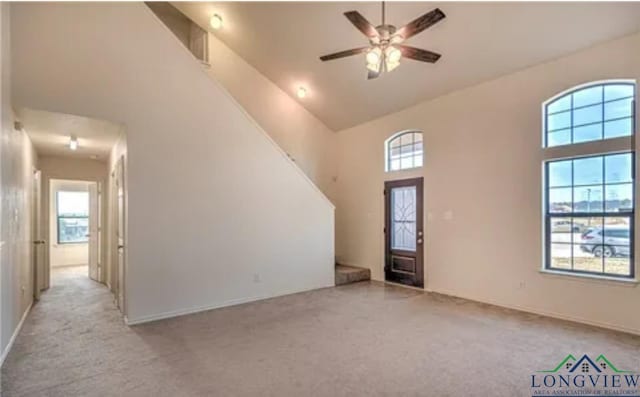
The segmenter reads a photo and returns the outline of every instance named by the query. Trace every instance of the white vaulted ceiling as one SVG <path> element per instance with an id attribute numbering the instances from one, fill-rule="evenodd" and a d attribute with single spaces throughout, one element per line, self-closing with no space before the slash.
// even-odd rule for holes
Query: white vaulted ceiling
<path id="1" fill-rule="evenodd" d="M 341 130 L 449 92 L 547 61 L 589 46 L 638 31 L 640 27 L 640 3 L 616 3 L 550 2 L 468 3 L 387 2 L 387 22 L 399 27 L 437 6 L 448 16 L 445 20 L 409 40 L 407 44 L 441 53 L 441 60 L 433 65 L 404 59 L 398 69 L 375 80 L 366 80 L 364 54 L 324 63 L 317 58 L 325 54 L 366 45 L 368 40 L 342 15 L 345 11 L 358 10 L 374 25 L 380 24 L 380 3 L 364 2 L 240 2 L 206 3 L 173 3 L 196 22 L 210 31 L 277 85 L 294 97 L 296 88 L 302 84 L 308 86 L 309 94 L 301 103 L 332 129 Z M 215 12 L 223 16 L 224 28 L 213 32 L 207 21 Z"/>

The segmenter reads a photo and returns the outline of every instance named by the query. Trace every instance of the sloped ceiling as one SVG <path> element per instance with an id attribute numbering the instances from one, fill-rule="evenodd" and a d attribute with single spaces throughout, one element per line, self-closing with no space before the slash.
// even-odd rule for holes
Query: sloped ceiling
<path id="1" fill-rule="evenodd" d="M 546 2 L 464 3 L 387 2 L 387 22 L 399 26 L 438 6 L 448 15 L 444 21 L 408 40 L 407 44 L 441 53 L 443 57 L 434 65 L 406 60 L 393 72 L 371 81 L 366 80 L 364 55 L 323 63 L 318 59 L 319 55 L 367 45 L 366 39 L 343 15 L 344 11 L 357 10 L 375 25 L 380 23 L 380 3 L 362 2 L 241 2 L 205 3 L 172 3 L 197 23 L 210 31 L 272 81 L 295 98 L 295 91 L 300 84 L 308 87 L 309 94 L 301 103 L 331 128 L 338 131 L 447 93 L 562 56 L 575 51 L 640 30 L 640 3 L 591 3 L 575 2 L 553 3 Z M 207 23 L 214 12 L 220 14 L 224 21 L 224 28 L 214 32 Z"/>

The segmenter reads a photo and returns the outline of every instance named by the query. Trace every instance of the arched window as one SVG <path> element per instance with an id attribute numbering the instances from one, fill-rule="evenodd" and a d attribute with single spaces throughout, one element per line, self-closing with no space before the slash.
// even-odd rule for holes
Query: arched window
<path id="1" fill-rule="evenodd" d="M 422 133 L 418 131 L 404 131 L 393 136 L 388 139 L 385 144 L 386 150 L 386 163 L 385 168 L 387 172 L 415 168 L 422 167 L 423 163 L 423 140 Z"/>
<path id="2" fill-rule="evenodd" d="M 631 81 L 608 81 L 584 85 L 558 95 L 543 104 L 544 136 L 544 154 L 545 260 L 544 268 L 551 271 L 623 278 L 634 278 L 634 228 L 635 188 L 634 171 L 635 155 L 633 141 L 635 122 L 635 83 Z"/>
<path id="3" fill-rule="evenodd" d="M 545 104 L 545 141 L 547 147 L 579 143 L 633 135 L 633 116 L 634 86 L 633 82 L 609 82 L 583 86 L 554 98 Z"/>

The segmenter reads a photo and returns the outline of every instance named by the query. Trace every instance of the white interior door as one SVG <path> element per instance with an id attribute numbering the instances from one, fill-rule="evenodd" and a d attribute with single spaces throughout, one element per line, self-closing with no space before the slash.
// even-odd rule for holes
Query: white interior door
<path id="1" fill-rule="evenodd" d="M 99 270 L 99 221 L 100 217 L 99 208 L 98 184 L 94 182 L 89 184 L 89 228 L 88 241 L 89 245 L 88 247 L 89 277 L 98 282 L 100 277 Z"/>

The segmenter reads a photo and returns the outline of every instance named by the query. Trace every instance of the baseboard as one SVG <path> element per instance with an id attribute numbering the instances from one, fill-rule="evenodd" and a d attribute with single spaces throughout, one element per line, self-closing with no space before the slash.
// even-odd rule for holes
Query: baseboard
<path id="1" fill-rule="evenodd" d="M 640 336 L 640 330 L 603 322 L 593 321 L 579 317 L 575 317 L 548 311 L 540 310 L 524 306 L 506 304 L 491 300 L 481 300 L 441 290 L 425 289 L 427 292 L 440 294 L 479 303 L 486 304 L 498 307 L 552 318 L 591 326 Z"/>
<path id="2" fill-rule="evenodd" d="M 230 300 L 202 306 L 165 312 L 147 316 L 143 316 L 133 319 L 129 319 L 126 315 L 124 318 L 125 324 L 131 326 L 176 317 L 227 307 L 263 300 L 316 290 L 321 289 L 334 287 L 334 283 L 326 286 L 311 289 L 293 290 L 282 293 L 250 297 Z"/>
<path id="3" fill-rule="evenodd" d="M 0 368 L 3 364 L 10 351 L 14 343 L 16 338 L 20 331 L 33 305 L 33 302 L 31 302 L 28 307 L 25 311 L 13 334 L 7 345 L 0 358 Z"/>

